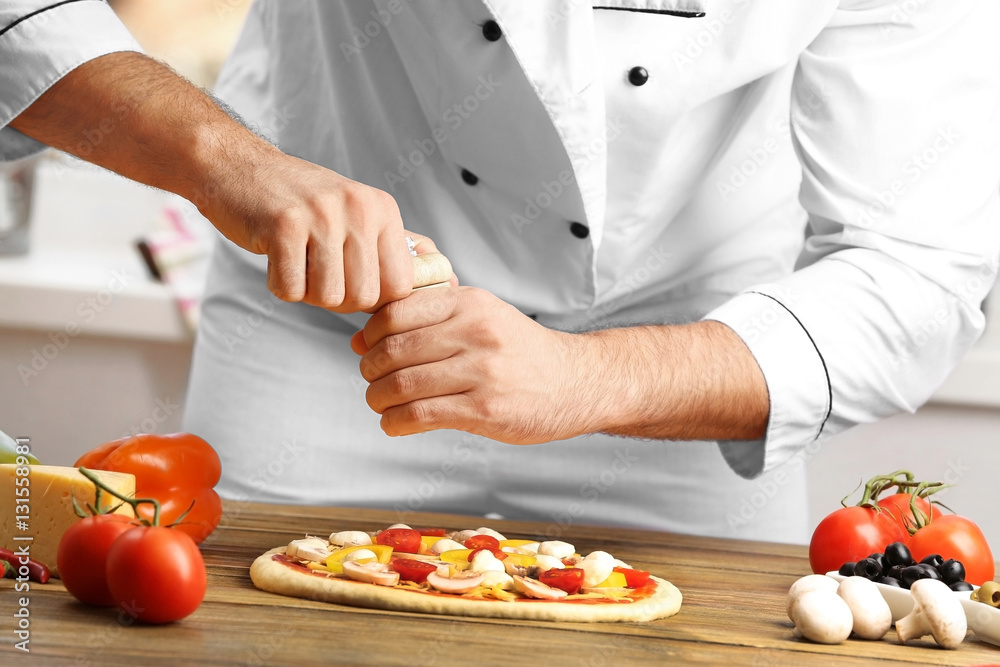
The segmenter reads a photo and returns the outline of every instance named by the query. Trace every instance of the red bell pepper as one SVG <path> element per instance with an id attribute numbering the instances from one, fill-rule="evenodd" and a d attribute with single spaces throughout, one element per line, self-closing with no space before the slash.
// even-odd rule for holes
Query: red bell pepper
<path id="1" fill-rule="evenodd" d="M 214 488 L 221 476 L 221 463 L 215 450 L 202 438 L 188 433 L 167 434 L 169 435 L 143 434 L 127 437 L 106 443 L 86 453 L 76 461 L 75 466 L 133 474 L 136 479 L 136 497 L 156 498 L 161 504 L 160 525 L 176 524 L 176 528 L 188 534 L 197 543 L 201 543 L 218 525 L 222 512 L 221 500 Z M 153 508 L 142 503 L 137 509 L 142 518 L 152 520 Z"/>

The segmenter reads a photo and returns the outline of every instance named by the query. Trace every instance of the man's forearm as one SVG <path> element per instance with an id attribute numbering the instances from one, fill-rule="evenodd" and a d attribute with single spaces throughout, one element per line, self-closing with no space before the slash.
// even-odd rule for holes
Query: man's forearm
<path id="1" fill-rule="evenodd" d="M 341 312 L 368 310 L 410 294 L 413 272 L 398 208 L 390 195 L 311 163 L 285 154 L 231 118 L 211 98 L 162 65 L 140 54 L 128 52 L 109 54 L 84 63 L 60 79 L 10 124 L 32 138 L 149 185 L 173 192 L 191 201 L 226 237 L 248 251 L 268 256 L 268 288 L 280 298 L 312 304 Z"/>
<path id="2" fill-rule="evenodd" d="M 109 54 L 81 65 L 57 82 L 11 123 L 13 127 L 37 140 L 140 182 L 178 194 L 203 208 L 220 188 L 214 179 L 278 151 L 231 118 L 201 91 L 159 63 L 139 53 L 124 52 Z"/>
<path id="3" fill-rule="evenodd" d="M 587 378 L 583 383 L 593 394 L 586 399 L 594 406 L 592 413 L 595 422 L 589 429 L 620 435 L 656 439 L 701 440 L 728 439 L 757 439 L 763 437 L 768 423 L 769 409 L 768 391 L 762 372 L 750 352 L 734 332 L 720 322 L 704 321 L 692 324 L 673 326 L 648 326 L 600 331 L 582 335 L 579 341 L 585 353 L 579 371 Z"/>

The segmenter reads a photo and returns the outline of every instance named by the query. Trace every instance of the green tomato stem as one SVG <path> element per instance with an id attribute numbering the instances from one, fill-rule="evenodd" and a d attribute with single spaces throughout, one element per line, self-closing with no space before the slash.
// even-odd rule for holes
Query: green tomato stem
<path id="1" fill-rule="evenodd" d="M 95 504 L 100 508 L 99 499 L 99 493 L 103 491 L 131 506 L 137 518 L 139 517 L 138 509 L 138 505 L 145 503 L 152 504 L 154 508 L 154 514 L 152 523 L 140 518 L 140 520 L 149 525 L 158 527 L 161 507 L 158 500 L 151 498 L 130 498 L 123 496 L 104 484 L 94 473 L 84 467 L 81 467 L 77 470 L 95 485 Z"/>

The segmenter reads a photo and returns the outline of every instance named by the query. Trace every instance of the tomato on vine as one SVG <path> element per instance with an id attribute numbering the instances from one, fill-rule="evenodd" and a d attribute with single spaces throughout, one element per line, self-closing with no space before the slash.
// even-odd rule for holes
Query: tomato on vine
<path id="1" fill-rule="evenodd" d="M 909 545 L 912 556 L 918 562 L 929 555 L 938 554 L 945 560 L 953 559 L 961 562 L 965 568 L 965 580 L 974 586 L 993 579 L 995 572 L 994 558 L 988 543 L 981 529 L 973 521 L 958 515 L 943 515 L 930 519 L 925 525 L 919 525 L 910 539 Z"/>
<path id="2" fill-rule="evenodd" d="M 68 591 L 84 603 L 99 605 L 117 605 L 134 618 L 151 623 L 166 623 L 185 618 L 201 604 L 207 588 L 207 574 L 202 556 L 194 540 L 182 530 L 160 526 L 160 503 L 154 499 L 125 497 L 108 488 L 88 469 L 80 466 L 79 471 L 96 485 L 97 493 L 106 492 L 135 509 L 141 504 L 152 505 L 151 520 L 143 518 L 133 520 L 122 515 L 106 514 L 85 518 L 66 531 L 60 543 L 58 559 L 63 580 Z"/>
<path id="3" fill-rule="evenodd" d="M 810 565 L 814 573 L 820 574 L 838 570 L 845 562 L 856 562 L 875 552 L 882 552 L 886 546 L 894 542 L 904 542 L 908 536 L 890 512 L 873 505 L 867 500 L 865 504 L 840 508 L 823 519 L 813 533 L 809 548 Z"/>
<path id="4" fill-rule="evenodd" d="M 60 540 L 57 555 L 57 561 L 60 577 L 67 590 L 77 599 L 84 603 L 99 606 L 112 606 L 116 604 L 109 590 L 106 569 L 107 556 L 112 544 L 124 533 L 137 527 L 132 518 L 119 514 L 100 514 L 84 518 L 68 528 Z"/>

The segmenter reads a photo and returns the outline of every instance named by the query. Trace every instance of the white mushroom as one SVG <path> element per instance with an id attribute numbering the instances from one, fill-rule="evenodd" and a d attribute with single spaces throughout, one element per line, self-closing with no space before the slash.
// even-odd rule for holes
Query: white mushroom
<path id="1" fill-rule="evenodd" d="M 850 576 L 839 583 L 837 594 L 846 601 L 851 610 L 853 618 L 853 630 L 855 634 L 864 639 L 875 640 L 881 639 L 888 631 L 892 625 L 892 614 L 888 604 L 873 582 L 863 577 L 857 576 Z"/>
<path id="2" fill-rule="evenodd" d="M 353 580 L 384 586 L 395 586 L 399 581 L 399 573 L 390 570 L 389 565 L 375 562 L 373 563 L 362 564 L 354 562 L 343 562 L 343 568 L 344 574 Z"/>
<path id="3" fill-rule="evenodd" d="M 505 568 L 503 562 L 497 558 L 488 550 L 484 549 L 475 554 L 471 562 L 471 571 L 476 572 L 486 572 L 490 571 L 501 572 L 505 572 Z"/>
<path id="4" fill-rule="evenodd" d="M 463 594 L 471 591 L 483 583 L 484 578 L 484 574 L 467 571 L 458 573 L 451 577 L 442 576 L 439 572 L 430 573 L 427 578 L 427 582 L 430 586 L 439 591 L 444 593 L 459 594 Z"/>
<path id="5" fill-rule="evenodd" d="M 387 529 L 387 530 L 392 529 L 412 529 L 409 525 L 401 523 L 395 523 L 397 524 L 390 525 Z"/>
<path id="6" fill-rule="evenodd" d="M 796 596 L 792 604 L 790 614 L 791 620 L 795 623 L 796 629 L 802 636 L 817 643 L 830 644 L 842 643 L 850 636 L 853 625 L 853 616 L 847 602 L 833 591 L 824 589 L 813 589 Z"/>
<path id="7" fill-rule="evenodd" d="M 481 535 L 488 535 L 493 537 L 499 541 L 505 540 L 507 538 L 500 533 L 488 527 L 479 527 L 475 532 Z"/>
<path id="8" fill-rule="evenodd" d="M 619 559 L 614 559 L 613 563 L 615 567 L 620 567 L 630 569 L 632 569 L 631 566 L 624 562 Z"/>
<path id="9" fill-rule="evenodd" d="M 553 556 L 541 554 L 537 554 L 535 557 L 534 567 L 536 567 L 541 571 L 546 571 L 550 569 L 562 569 L 566 567 L 561 560 Z"/>
<path id="10" fill-rule="evenodd" d="M 600 551 L 596 551 L 591 553 L 585 558 L 576 564 L 575 566 L 584 570 L 584 577 L 582 586 L 588 588 L 596 586 L 607 579 L 613 571 L 614 565 L 614 560 L 612 556 L 606 552 Z"/>
<path id="11" fill-rule="evenodd" d="M 446 551 L 458 550 L 465 549 L 464 545 L 448 538 L 443 538 L 436 541 L 431 545 L 430 550 L 436 554 L 440 554 Z"/>
<path id="12" fill-rule="evenodd" d="M 464 542 L 470 538 L 478 534 L 476 530 L 463 530 L 455 533 L 451 536 L 451 539 L 459 543 L 464 545 Z"/>
<path id="13" fill-rule="evenodd" d="M 967 631 L 967 619 L 961 603 L 948 586 L 941 581 L 932 579 L 920 579 L 913 583 L 910 590 L 914 604 L 913 612 L 896 622 L 897 635 L 901 644 L 930 634 L 941 648 L 955 649 L 964 639 Z"/>
<path id="14" fill-rule="evenodd" d="M 533 555 L 537 553 L 540 546 L 539 542 L 535 541 L 535 542 L 526 543 L 516 547 L 522 553 Z"/>
<path id="15" fill-rule="evenodd" d="M 536 553 L 544 555 L 549 555 L 560 559 L 571 556 L 575 553 L 575 547 L 571 544 L 562 541 L 554 540 L 550 541 L 541 542 Z"/>
<path id="16" fill-rule="evenodd" d="M 344 556 L 343 562 L 353 562 L 366 559 L 376 559 L 377 557 L 373 551 L 366 549 L 358 549 L 351 552 Z"/>
<path id="17" fill-rule="evenodd" d="M 794 600 L 799 596 L 811 590 L 822 589 L 836 592 L 840 583 L 827 575 L 812 574 L 802 577 L 793 583 L 788 592 L 786 599 L 786 612 L 791 619 L 791 610 Z"/>
<path id="18" fill-rule="evenodd" d="M 528 597 L 547 600 L 556 600 L 561 599 L 567 596 L 566 592 L 560 589 L 554 588 L 534 579 L 516 575 L 513 578 L 513 585 L 516 590 Z"/>
<path id="19" fill-rule="evenodd" d="M 291 541 L 286 548 L 286 555 L 290 558 L 295 558 L 301 560 L 319 562 L 325 562 L 326 558 L 331 554 L 326 541 L 317 537 L 307 537 L 307 538 Z"/>
<path id="20" fill-rule="evenodd" d="M 330 543 L 339 547 L 360 546 L 365 546 L 373 544 L 372 538 L 369 534 L 362 531 L 341 531 L 330 535 Z"/>
<path id="21" fill-rule="evenodd" d="M 514 586 L 513 577 L 505 572 L 489 571 L 483 573 L 484 577 L 482 584 L 488 586 L 498 586 L 505 590 L 512 590 Z"/>

